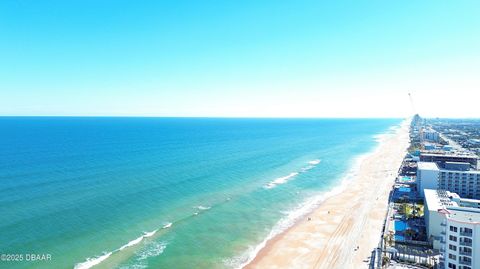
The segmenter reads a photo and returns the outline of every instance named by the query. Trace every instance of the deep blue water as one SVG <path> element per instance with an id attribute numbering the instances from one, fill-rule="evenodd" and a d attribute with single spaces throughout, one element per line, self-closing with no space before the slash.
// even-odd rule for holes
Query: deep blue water
<path id="1" fill-rule="evenodd" d="M 8 262 L 8 268 L 69 268 L 85 266 L 85 260 L 114 252 L 100 264 L 99 268 L 221 268 L 237 266 L 254 254 L 250 251 L 273 231 L 283 229 L 293 221 L 293 215 L 311 198 L 319 197 L 338 184 L 348 171 L 357 157 L 370 151 L 377 145 L 375 136 L 389 131 L 390 127 L 400 123 L 400 119 L 224 119 L 202 118 L 136 118 L 4 117 L 0 119 L 0 247 L 1 253 L 32 253 L 52 255 L 52 260 L 40 262 Z"/>

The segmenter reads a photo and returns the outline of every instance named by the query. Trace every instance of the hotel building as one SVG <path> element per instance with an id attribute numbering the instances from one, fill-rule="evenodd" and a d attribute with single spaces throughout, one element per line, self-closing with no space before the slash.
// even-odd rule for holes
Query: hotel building
<path id="1" fill-rule="evenodd" d="M 421 152 L 419 157 L 420 161 L 425 162 L 434 162 L 440 165 L 446 162 L 457 162 L 470 163 L 472 168 L 476 170 L 478 163 L 478 158 L 476 155 L 468 153 L 461 153 L 449 151 L 446 151 L 442 149 L 442 150 L 429 151 L 427 150 Z"/>
<path id="2" fill-rule="evenodd" d="M 417 189 L 420 194 L 423 194 L 425 189 L 441 189 L 457 193 L 461 196 L 459 197 L 480 199 L 480 170 L 472 169 L 471 163 L 459 162 L 447 162 L 440 164 L 444 167 L 440 167 L 436 162 L 418 162 L 417 177 Z"/>
<path id="3" fill-rule="evenodd" d="M 425 203 L 425 221 L 427 228 L 427 234 L 435 249 L 438 249 L 442 255 L 441 265 L 445 268 L 460 269 L 471 269 L 480 268 L 480 200 L 468 199 L 461 198 L 458 194 L 442 190 L 438 190 L 424 189 Z"/>

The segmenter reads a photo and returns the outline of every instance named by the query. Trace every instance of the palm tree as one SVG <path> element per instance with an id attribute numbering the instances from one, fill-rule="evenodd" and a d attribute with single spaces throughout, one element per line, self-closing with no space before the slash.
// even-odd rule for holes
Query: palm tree
<path id="1" fill-rule="evenodd" d="M 394 241 L 394 234 L 391 230 L 388 235 L 388 242 L 390 246 L 392 246 Z"/>
<path id="2" fill-rule="evenodd" d="M 415 231 L 413 229 L 409 228 L 408 227 L 405 231 L 405 235 L 409 237 L 411 239 L 412 239 L 415 233 Z"/>
<path id="3" fill-rule="evenodd" d="M 428 265 L 434 264 L 432 263 L 432 259 L 433 251 L 430 249 L 429 248 L 426 252 L 428 259 L 427 261 Z"/>

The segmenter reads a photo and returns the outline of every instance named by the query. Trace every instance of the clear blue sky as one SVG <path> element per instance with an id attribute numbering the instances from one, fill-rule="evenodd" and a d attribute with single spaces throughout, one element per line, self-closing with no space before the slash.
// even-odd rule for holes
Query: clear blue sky
<path id="1" fill-rule="evenodd" d="M 231 0 L 112 1 L 88 0 L 74 1 L 0 0 L 0 115 L 135 115 L 158 116 L 365 117 L 403 117 L 413 113 L 406 93 L 412 92 L 418 112 L 425 116 L 480 117 L 479 101 L 480 81 L 480 1 L 367 1 Z"/>

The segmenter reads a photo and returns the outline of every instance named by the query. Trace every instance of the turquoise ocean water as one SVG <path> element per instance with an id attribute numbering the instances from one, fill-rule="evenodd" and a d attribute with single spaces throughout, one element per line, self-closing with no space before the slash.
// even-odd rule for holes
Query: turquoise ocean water
<path id="1" fill-rule="evenodd" d="M 267 239 L 282 231 L 318 203 L 350 173 L 356 159 L 376 148 L 378 134 L 391 132 L 392 127 L 400 123 L 401 119 L 221 119 L 199 118 L 135 118 L 3 117 L 0 121 L 0 253 L 12 254 L 49 254 L 52 258 L 48 261 L 0 261 L 1 268 L 236 268 L 249 261 Z"/>

